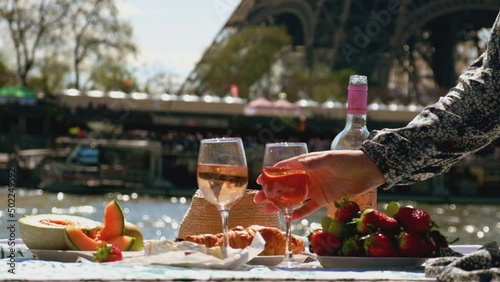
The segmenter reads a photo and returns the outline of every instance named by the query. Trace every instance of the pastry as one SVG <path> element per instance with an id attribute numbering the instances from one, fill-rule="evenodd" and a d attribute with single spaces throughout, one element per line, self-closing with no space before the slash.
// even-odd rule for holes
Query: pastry
<path id="1" fill-rule="evenodd" d="M 250 227 L 244 228 L 240 226 L 235 227 L 229 230 L 228 234 L 229 240 L 229 245 L 233 248 L 244 248 L 250 245 L 254 237 L 256 232 L 259 232 L 265 241 L 265 248 L 259 255 L 285 255 L 285 247 L 286 237 L 278 228 L 261 226 L 262 225 L 251 225 Z M 204 245 L 209 248 L 215 246 L 221 246 L 223 243 L 223 233 L 219 233 L 217 234 L 209 234 L 189 235 L 185 236 L 185 240 Z M 292 234 L 291 241 L 291 249 L 294 254 L 304 252 L 305 248 L 304 241 Z"/>

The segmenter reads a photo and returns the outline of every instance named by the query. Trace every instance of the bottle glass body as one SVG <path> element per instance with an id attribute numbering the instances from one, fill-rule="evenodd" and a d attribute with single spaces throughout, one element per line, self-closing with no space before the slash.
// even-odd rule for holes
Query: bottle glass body
<path id="1" fill-rule="evenodd" d="M 367 138 L 369 134 L 366 124 L 367 94 L 367 85 L 365 76 L 359 76 L 351 76 L 348 91 L 348 100 L 346 122 L 345 128 L 335 137 L 331 145 L 331 150 L 356 150 L 360 149 L 363 143 Z M 376 188 L 360 195 L 350 199 L 354 201 L 359 205 L 362 210 L 369 208 L 376 208 L 377 200 L 377 193 Z M 335 207 L 332 203 L 328 208 L 328 216 L 334 217 Z"/>

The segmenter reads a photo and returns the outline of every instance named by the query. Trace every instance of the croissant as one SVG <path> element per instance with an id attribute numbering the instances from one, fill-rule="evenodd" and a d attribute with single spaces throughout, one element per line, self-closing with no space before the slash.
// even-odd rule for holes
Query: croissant
<path id="1" fill-rule="evenodd" d="M 254 237 L 256 232 L 259 232 L 265 241 L 265 248 L 259 255 L 284 255 L 285 251 L 286 237 L 278 228 L 261 226 L 262 225 L 251 225 L 250 227 L 244 228 L 240 226 L 235 227 L 229 230 L 228 234 L 229 240 L 229 245 L 233 248 L 244 248 L 250 245 Z M 185 240 L 205 245 L 206 247 L 221 246 L 223 243 L 223 233 L 216 234 L 209 234 L 189 235 L 185 236 Z M 291 236 L 291 249 L 293 253 L 299 253 L 305 251 L 305 246 L 303 240 L 293 235 Z"/>

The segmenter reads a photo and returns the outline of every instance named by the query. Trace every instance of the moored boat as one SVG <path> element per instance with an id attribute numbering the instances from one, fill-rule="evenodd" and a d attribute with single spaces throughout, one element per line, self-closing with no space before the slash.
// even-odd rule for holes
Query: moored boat
<path id="1" fill-rule="evenodd" d="M 60 146 L 70 148 L 69 154 L 63 159 L 45 159 L 40 167 L 40 183 L 38 188 L 47 191 L 86 194 L 102 194 L 111 192 L 149 194 L 172 196 L 178 196 L 183 194 L 191 195 L 192 191 L 188 189 L 183 190 L 175 187 L 171 182 L 163 178 L 162 146 L 160 142 L 149 140 L 96 139 L 58 138 L 55 142 Z"/>

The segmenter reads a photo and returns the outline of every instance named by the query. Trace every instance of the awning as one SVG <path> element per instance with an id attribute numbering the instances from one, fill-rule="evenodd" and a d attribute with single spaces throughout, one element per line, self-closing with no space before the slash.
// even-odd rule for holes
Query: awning
<path id="1" fill-rule="evenodd" d="M 36 99 L 37 95 L 32 91 L 28 88 L 24 87 L 1 87 L 0 90 L 0 97 L 7 98 L 31 99 Z"/>

